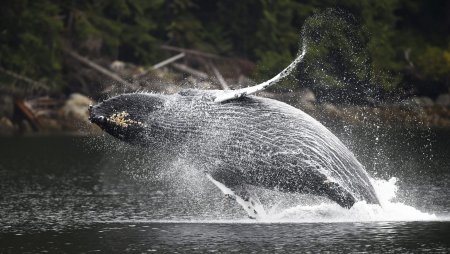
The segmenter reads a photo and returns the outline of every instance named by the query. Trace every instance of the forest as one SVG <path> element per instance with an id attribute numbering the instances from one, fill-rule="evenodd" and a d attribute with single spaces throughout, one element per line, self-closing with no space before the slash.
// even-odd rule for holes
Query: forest
<path id="1" fill-rule="evenodd" d="M 308 41 L 308 53 L 304 64 L 299 68 L 296 82 L 290 82 L 282 87 L 294 90 L 299 87 L 310 87 L 319 94 L 333 91 L 338 94 L 355 94 L 346 99 L 352 101 L 371 90 L 383 95 L 408 96 L 412 95 L 427 96 L 433 99 L 450 91 L 450 2 L 445 0 L 424 1 L 414 0 L 380 0 L 374 1 L 345 0 L 341 1 L 327 0 L 282 0 L 278 1 L 262 0 L 233 1 L 179 0 L 94 0 L 5 0 L 0 11 L 0 86 L 2 93 L 13 93 L 17 96 L 27 96 L 19 91 L 29 89 L 30 83 L 43 87 L 47 93 L 67 95 L 74 92 L 82 92 L 79 83 L 90 83 L 89 78 L 82 80 L 75 75 L 73 61 L 68 60 L 68 52 L 76 52 L 99 63 L 117 60 L 139 66 L 150 66 L 170 56 L 161 46 L 175 46 L 180 48 L 193 49 L 226 57 L 243 59 L 255 65 L 248 76 L 257 81 L 263 80 L 277 73 L 294 59 L 302 42 Z M 22 85 L 24 79 L 33 80 Z"/>

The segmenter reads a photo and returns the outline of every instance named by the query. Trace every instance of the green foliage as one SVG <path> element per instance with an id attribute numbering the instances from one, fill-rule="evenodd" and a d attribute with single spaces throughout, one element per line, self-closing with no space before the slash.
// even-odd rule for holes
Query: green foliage
<path id="1" fill-rule="evenodd" d="M 419 56 L 417 60 L 417 66 L 423 76 L 423 78 L 435 81 L 439 81 L 443 80 L 447 81 L 450 80 L 450 44 L 448 49 L 444 49 L 437 47 L 428 47 L 424 52 L 424 53 Z"/>
<path id="2" fill-rule="evenodd" d="M 137 62 L 143 64 L 151 63 L 157 57 L 156 48 L 158 41 L 151 33 L 157 27 L 153 17 L 147 17 L 148 13 L 156 12 L 161 3 L 157 1 L 150 2 L 148 1 L 119 0 L 111 1 L 102 0 L 92 1 L 84 1 L 68 0 L 65 4 L 61 4 L 64 16 L 66 20 L 66 37 L 74 48 L 85 51 L 89 54 L 99 54 L 106 55 L 112 58 L 120 58 L 127 61 Z"/>
<path id="3" fill-rule="evenodd" d="M 58 6 L 48 1 L 42 1 L 12 0 L 2 4 L 4 6 L 0 11 L 0 63 L 3 68 L 20 74 L 26 76 L 31 77 L 55 87 L 61 84 L 61 52 L 58 50 L 61 46 L 62 41 L 60 36 L 63 26 L 61 19 L 58 17 L 59 11 Z M 0 76 L 0 80 L 4 80 L 8 81 L 8 77 L 4 76 Z"/>
<path id="4" fill-rule="evenodd" d="M 92 58 L 103 57 L 147 65 L 157 62 L 163 57 L 159 45 L 165 44 L 198 49 L 219 54 L 246 58 L 258 63 L 254 78 L 261 80 L 269 78 L 281 70 L 298 54 L 301 42 L 308 42 L 308 51 L 305 63 L 301 66 L 299 78 L 302 85 L 309 85 L 321 89 L 355 89 L 365 90 L 382 89 L 389 91 L 401 86 L 402 82 L 417 79 L 449 84 L 449 50 L 448 21 L 450 2 L 443 0 L 430 1 L 408 0 L 342 0 L 307 0 L 303 1 L 285 0 L 212 1 L 208 0 L 42 0 L 38 1 L 24 0 L 5 0 L 0 11 L 0 64 L 4 68 L 49 84 L 54 88 L 62 88 L 64 84 L 63 60 L 64 48 L 72 48 Z M 410 59 L 404 59 L 407 51 L 412 52 Z M 0 82 L 8 79 L 0 73 Z M 305 23 L 306 27 L 301 37 L 301 29 Z M 328 8 L 346 11 L 327 11 Z M 294 81 L 291 88 L 299 87 Z"/>
<path id="5" fill-rule="evenodd" d="M 309 69 L 303 72 L 311 79 L 315 86 L 321 86 L 327 88 L 344 88 L 350 84 L 369 83 L 371 78 L 369 64 L 370 53 L 367 47 L 367 43 L 361 29 L 359 29 L 353 17 L 341 11 L 327 10 L 327 11 L 307 19 L 305 22 L 302 34 L 303 40 L 306 46 L 307 54 L 306 63 Z"/>
<path id="6" fill-rule="evenodd" d="M 285 66 L 289 65 L 293 58 L 289 51 L 286 51 L 281 54 L 275 51 L 267 51 L 260 54 L 260 59 L 258 62 L 257 70 L 256 71 L 255 76 L 261 80 L 265 80 L 270 79 L 273 75 L 275 73 Z"/>

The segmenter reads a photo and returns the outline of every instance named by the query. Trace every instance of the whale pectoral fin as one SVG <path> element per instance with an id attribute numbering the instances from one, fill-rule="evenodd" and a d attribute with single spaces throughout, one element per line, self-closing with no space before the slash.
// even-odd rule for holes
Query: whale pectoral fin
<path id="1" fill-rule="evenodd" d="M 264 82 L 254 86 L 249 87 L 231 91 L 226 91 L 217 95 L 214 100 L 214 102 L 219 103 L 247 96 L 266 89 L 266 88 L 271 86 L 288 76 L 297 65 L 299 63 L 303 60 L 306 50 L 305 46 L 303 46 L 301 54 L 299 54 L 295 60 L 282 71 L 272 78 Z"/>
<path id="2" fill-rule="evenodd" d="M 233 190 L 222 183 L 214 179 L 210 174 L 206 173 L 207 178 L 223 192 L 227 198 L 234 200 L 240 205 L 242 206 L 247 213 L 249 218 L 254 219 L 258 219 L 265 215 L 265 212 L 262 205 L 256 197 L 252 197 L 244 187 L 240 186 L 237 189 L 239 190 Z"/>
<path id="3" fill-rule="evenodd" d="M 356 199 L 351 194 L 338 184 L 334 182 L 330 182 L 326 181 L 328 182 L 324 182 L 325 187 L 325 196 L 339 204 L 341 206 L 348 209 L 352 207 L 356 201 Z"/>
<path id="4" fill-rule="evenodd" d="M 209 173 L 205 173 L 208 179 L 222 191 L 226 197 L 232 197 L 234 198 L 236 196 L 234 192 L 224 184 L 214 179 Z"/>

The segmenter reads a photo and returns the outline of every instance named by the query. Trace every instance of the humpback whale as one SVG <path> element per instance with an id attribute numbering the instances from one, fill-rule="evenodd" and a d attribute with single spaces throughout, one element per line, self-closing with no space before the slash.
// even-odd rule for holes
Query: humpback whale
<path id="1" fill-rule="evenodd" d="M 301 110 L 279 101 L 251 95 L 273 85 L 290 74 L 306 53 L 306 42 L 301 52 L 294 61 L 274 77 L 258 85 L 236 90 L 184 90 L 172 95 L 145 93 L 133 93 L 118 95 L 89 108 L 91 121 L 113 136 L 128 143 L 141 145 L 159 154 L 163 158 L 181 158 L 187 160 L 204 172 L 208 179 L 212 182 L 229 198 L 236 200 L 245 210 L 251 218 L 257 218 L 262 212 L 258 199 L 247 190 L 249 185 L 286 192 L 313 194 L 326 197 L 343 207 L 350 208 L 358 201 L 379 204 L 375 191 L 363 166 L 354 155 L 338 138 L 319 122 Z"/>
<path id="2" fill-rule="evenodd" d="M 357 201 L 379 204 L 375 191 L 363 166 L 354 155 L 338 138 L 319 122 L 301 110 L 279 101 L 247 94 L 230 96 L 230 93 L 239 93 L 243 91 L 201 90 L 183 90 L 171 95 L 144 93 L 130 93 L 116 96 L 90 107 L 90 120 L 112 136 L 129 143 L 143 146 L 158 152 L 168 158 L 180 157 L 190 161 L 200 170 L 204 171 L 207 177 L 229 197 L 241 204 L 251 218 L 258 218 L 258 200 L 246 190 L 249 185 L 285 192 L 314 194 L 326 197 L 343 207 L 350 208 Z M 218 98 L 228 98 L 217 103 Z"/>

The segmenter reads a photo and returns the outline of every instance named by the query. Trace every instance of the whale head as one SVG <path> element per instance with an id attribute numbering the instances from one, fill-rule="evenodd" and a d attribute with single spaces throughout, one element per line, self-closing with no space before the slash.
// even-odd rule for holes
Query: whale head
<path id="1" fill-rule="evenodd" d="M 118 95 L 106 100 L 94 106 L 89 106 L 89 120 L 111 135 L 117 138 L 130 143 L 142 143 L 152 129 L 152 115 L 158 114 L 158 113 L 164 106 L 164 100 L 161 96 L 156 94 L 136 93 Z"/>

